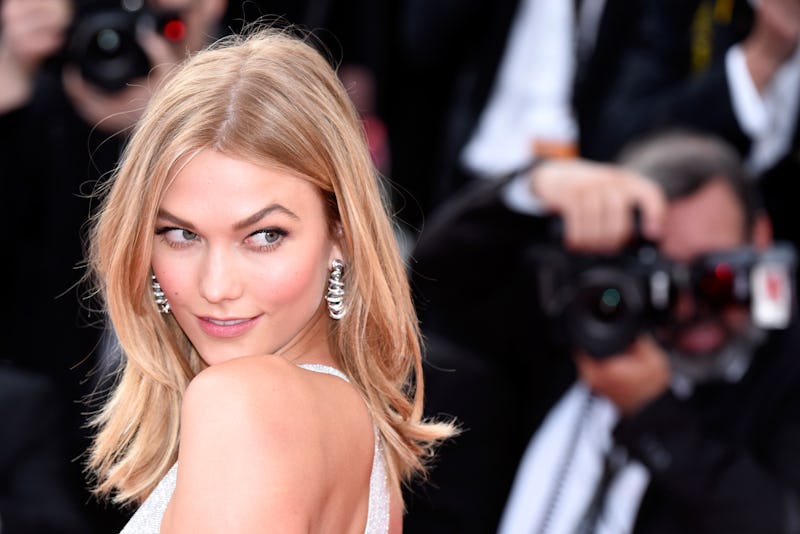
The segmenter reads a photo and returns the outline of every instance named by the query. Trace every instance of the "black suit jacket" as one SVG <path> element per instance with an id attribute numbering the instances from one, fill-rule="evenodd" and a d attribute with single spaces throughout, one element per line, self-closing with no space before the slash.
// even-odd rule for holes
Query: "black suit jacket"
<path id="1" fill-rule="evenodd" d="M 64 415 L 56 394 L 54 384 L 43 375 L 16 369 L 8 365 L 0 364 L 0 475 L 0 529 L 5 534 L 83 534 L 90 531 L 87 512 L 81 501 L 82 492 L 71 475 L 70 457 L 60 422 Z"/>
<path id="2" fill-rule="evenodd" d="M 398 0 L 395 5 L 382 103 L 388 123 L 392 156 L 391 173 L 395 205 L 400 221 L 406 223 L 416 233 L 427 224 L 427 216 L 444 201 L 476 178 L 460 162 L 460 153 L 472 134 L 495 84 L 516 12 L 522 3 L 518 0 L 449 2 L 444 0 Z M 582 129 L 594 124 L 599 106 L 605 99 L 616 76 L 620 56 L 628 47 L 634 25 L 639 15 L 640 3 L 626 0 L 605 0 L 604 10 L 592 48 L 583 56 L 577 73 L 574 99 Z"/>
<path id="3" fill-rule="evenodd" d="M 98 201 L 88 198 L 95 185 L 116 166 L 123 141 L 120 136 L 112 137 L 92 128 L 77 116 L 61 87 L 59 69 L 45 69 L 37 81 L 35 95 L 28 105 L 0 115 L 0 172 L 7 201 L 1 216 L 4 228 L 13 229 L 3 233 L 4 249 L 10 251 L 3 265 L 9 279 L 4 316 L 6 330 L 17 343 L 6 343 L 0 351 L 0 358 L 47 375 L 54 381 L 59 404 L 63 411 L 60 428 L 69 457 L 76 457 L 85 451 L 90 442 L 85 426 L 87 406 L 81 403 L 82 399 L 93 392 L 97 376 L 88 377 L 101 363 L 96 349 L 101 339 L 102 315 L 91 310 L 97 304 L 85 299 L 87 287 L 81 285 L 84 236 L 89 216 Z M 102 508 L 84 491 L 83 497 L 90 505 L 96 519 L 91 527 L 98 532 L 112 531 L 123 524 L 124 514 L 110 507 Z M 85 490 L 80 464 L 71 464 L 73 479 Z"/>
<path id="4" fill-rule="evenodd" d="M 610 83 L 610 90 L 590 104 L 581 103 L 579 90 L 576 97 L 581 128 L 581 154 L 587 158 L 607 161 L 615 159 L 626 144 L 651 132 L 670 127 L 689 127 L 716 134 L 734 145 L 744 157 L 751 149 L 751 140 L 742 130 L 735 116 L 723 59 L 729 48 L 745 38 L 752 27 L 753 15 L 749 0 L 733 0 L 730 17 L 713 15 L 716 2 L 709 0 L 645 0 L 635 23 L 634 38 L 621 53 L 617 70 L 607 71 L 602 56 L 593 59 L 583 66 L 582 78 L 588 87 L 595 83 Z M 767 209 L 773 222 L 776 237 L 800 245 L 800 228 L 794 203 L 800 193 L 800 160 L 798 156 L 798 133 L 796 129 L 792 147 L 772 168 L 765 170 L 759 178 L 759 186 Z M 698 23 L 699 12 L 705 11 L 710 18 L 705 24 Z M 604 82 L 605 77 L 612 77 L 612 82 Z"/>
<path id="5" fill-rule="evenodd" d="M 581 154 L 591 159 L 613 160 L 626 143 L 648 132 L 675 125 L 691 126 L 715 133 L 730 141 L 743 152 L 749 149 L 750 141 L 740 128 L 734 114 L 724 64 L 725 51 L 745 37 L 752 22 L 752 14 L 748 0 L 735 0 L 730 20 L 722 21 L 713 19 L 707 23 L 707 33 L 699 34 L 695 26 L 698 9 L 713 5 L 709 0 L 676 0 L 672 1 L 644 0 L 637 17 L 629 21 L 633 26 L 633 37 L 620 52 L 618 68 L 610 73 L 610 90 L 590 115 L 592 120 L 581 129 Z M 583 76 L 590 80 L 607 75 L 599 65 L 587 64 Z M 704 47 L 708 55 L 701 65 L 694 65 L 699 47 Z"/>
<path id="6" fill-rule="evenodd" d="M 431 210 L 463 185 L 466 178 L 458 167 L 458 153 L 468 139 L 491 89 L 519 0 L 468 0 L 456 2 L 444 0 L 397 0 L 394 4 L 393 23 L 390 27 L 386 79 L 381 100 L 390 133 L 392 194 L 399 220 L 415 233 L 420 230 Z"/>
<path id="7" fill-rule="evenodd" d="M 527 261 L 529 248 L 549 241 L 549 221 L 508 211 L 499 197 L 502 184 L 483 183 L 446 205 L 433 219 L 414 252 L 412 281 L 424 333 L 429 341 L 425 373 L 428 415 L 445 413 L 459 418 L 466 431 L 441 450 L 428 482 L 409 491 L 408 532 L 495 532 L 521 453 L 543 419 L 576 377 L 569 352 L 559 343 L 540 309 L 531 265 Z M 738 384 L 712 384 L 699 388 L 688 403 L 666 393 L 634 417 L 624 419 L 615 430 L 615 438 L 649 469 L 651 481 L 638 515 L 635 532 L 772 533 L 797 531 L 798 497 L 800 490 L 800 368 L 800 332 L 794 324 L 789 330 L 776 333 L 756 356 L 749 372 Z"/>

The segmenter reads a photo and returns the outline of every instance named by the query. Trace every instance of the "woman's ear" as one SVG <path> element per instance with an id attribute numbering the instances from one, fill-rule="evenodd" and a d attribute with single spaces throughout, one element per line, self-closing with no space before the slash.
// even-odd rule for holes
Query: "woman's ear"
<path id="1" fill-rule="evenodd" d="M 344 236 L 343 228 L 340 222 L 335 222 L 331 231 L 333 246 L 329 260 L 329 264 L 335 259 L 339 259 L 346 263 L 347 263 L 342 252 L 343 247 L 342 247 Z"/>

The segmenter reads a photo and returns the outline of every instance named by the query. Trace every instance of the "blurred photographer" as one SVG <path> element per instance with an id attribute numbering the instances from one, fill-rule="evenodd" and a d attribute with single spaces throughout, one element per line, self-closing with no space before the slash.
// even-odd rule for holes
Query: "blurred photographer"
<path id="1" fill-rule="evenodd" d="M 220 35 L 227 0 L 0 0 L 0 166 L 5 202 L 2 218 L 8 287 L 6 293 L 4 322 L 9 338 L 0 357 L 53 378 L 58 401 L 67 413 L 58 422 L 67 442 L 66 460 L 72 463 L 71 484 L 99 532 L 112 532 L 125 522 L 115 511 L 97 508 L 86 492 L 80 457 L 89 441 L 83 425 L 89 408 L 79 401 L 94 391 L 101 357 L 102 317 L 85 308 L 77 284 L 83 271 L 78 267 L 83 256 L 81 232 L 93 209 L 86 194 L 115 167 L 130 129 L 147 103 L 151 89 L 168 73 L 170 66 Z M 14 440 L 11 432 L 2 439 Z"/>
<path id="2" fill-rule="evenodd" d="M 82 119 L 108 133 L 116 133 L 133 125 L 147 101 L 150 86 L 158 83 L 170 66 L 183 58 L 187 52 L 195 51 L 220 34 L 218 26 L 228 2 L 221 0 L 1 0 L 0 11 L 0 112 L 7 112 L 30 103 L 35 98 L 38 80 L 48 62 L 55 63 L 69 102 Z"/>
<path id="3" fill-rule="evenodd" d="M 501 184 L 482 184 L 451 202 L 431 220 L 414 253 L 413 271 L 423 329 L 429 341 L 427 378 L 428 410 L 458 416 L 468 431 L 442 452 L 428 484 L 413 489 L 407 523 L 409 532 L 726 532 L 800 532 L 800 460 L 796 453 L 800 444 L 800 340 L 793 287 L 795 251 L 771 241 L 770 227 L 735 150 L 717 139 L 695 133 L 672 131 L 642 141 L 625 153 L 619 166 L 576 160 L 544 161 Z"/>

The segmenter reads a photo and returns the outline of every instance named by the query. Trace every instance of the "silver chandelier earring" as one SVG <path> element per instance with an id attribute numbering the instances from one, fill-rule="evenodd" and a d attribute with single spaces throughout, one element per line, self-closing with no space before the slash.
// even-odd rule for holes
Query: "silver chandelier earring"
<path id="1" fill-rule="evenodd" d="M 328 287 L 325 298 L 328 307 L 329 315 L 333 319 L 338 320 L 345 316 L 346 311 L 344 305 L 344 301 L 345 291 L 342 279 L 344 264 L 341 260 L 337 259 L 332 262 L 328 283 Z"/>
<path id="2" fill-rule="evenodd" d="M 152 290 L 154 298 L 159 310 L 163 314 L 170 314 L 170 305 L 160 285 L 155 276 L 156 275 L 151 275 Z"/>

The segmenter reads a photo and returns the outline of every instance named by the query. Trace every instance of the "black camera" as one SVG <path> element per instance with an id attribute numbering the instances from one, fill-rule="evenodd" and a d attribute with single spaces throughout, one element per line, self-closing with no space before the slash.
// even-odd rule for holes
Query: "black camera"
<path id="1" fill-rule="evenodd" d="M 666 322 L 676 293 L 677 283 L 674 265 L 662 258 L 653 245 L 641 243 L 613 256 L 570 254 L 557 247 L 543 247 L 534 249 L 539 296 L 544 313 L 553 320 L 553 327 L 558 337 L 571 347 L 579 348 L 598 358 L 610 356 L 627 348 L 641 331 Z"/>
<path id="2" fill-rule="evenodd" d="M 149 29 L 174 42 L 182 40 L 185 33 L 185 27 L 179 13 L 174 11 L 158 11 L 148 8 L 142 0 L 125 0 L 109 6 L 107 2 L 92 4 L 79 12 L 69 33 L 66 50 L 67 61 L 77 65 L 83 78 L 96 86 L 111 92 L 123 89 L 131 80 L 146 76 L 151 68 L 149 59 L 137 40 L 137 33 L 143 29 Z"/>
<path id="3" fill-rule="evenodd" d="M 788 323 L 794 304 L 794 250 L 789 244 L 778 244 L 763 252 L 747 246 L 700 256 L 689 265 L 672 261 L 660 254 L 654 243 L 638 240 L 614 256 L 585 255 L 565 252 L 561 246 L 543 246 L 530 250 L 537 275 L 537 288 L 542 309 L 551 321 L 557 338 L 570 348 L 578 348 L 597 358 L 604 358 L 624 351 L 641 332 L 672 324 L 674 306 L 678 292 L 689 292 L 697 306 L 714 313 L 732 304 L 749 306 L 756 326 L 769 329 L 784 328 Z"/>

